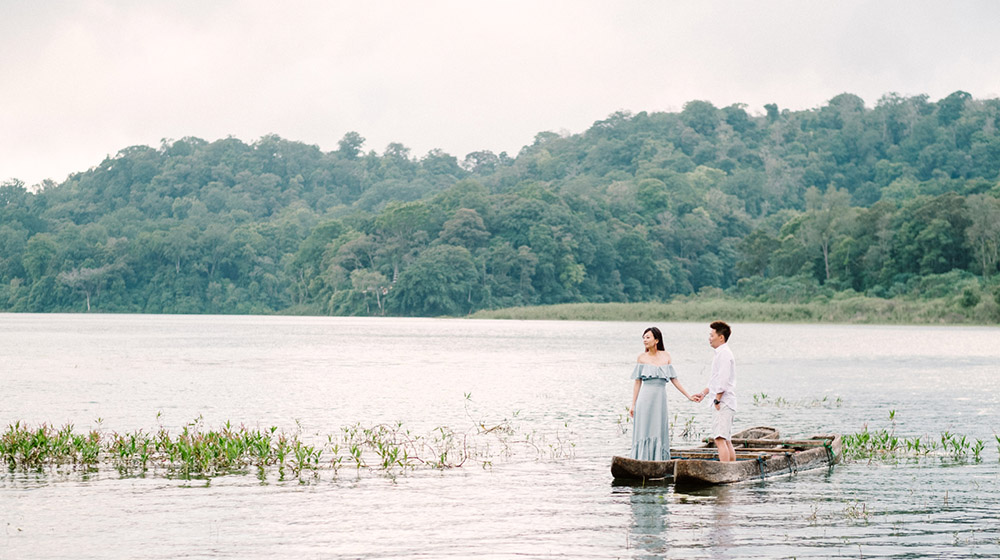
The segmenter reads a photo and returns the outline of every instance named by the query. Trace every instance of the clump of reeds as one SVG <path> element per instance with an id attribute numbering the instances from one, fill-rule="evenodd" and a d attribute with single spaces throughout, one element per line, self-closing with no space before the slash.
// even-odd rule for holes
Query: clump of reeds
<path id="1" fill-rule="evenodd" d="M 101 451 L 100 435 L 96 431 L 92 431 L 87 434 L 74 434 L 72 424 L 57 429 L 47 424 L 32 428 L 17 422 L 8 426 L 7 430 L 0 436 L 0 457 L 11 468 L 33 469 L 46 465 L 91 465 L 98 462 Z"/>
<path id="2" fill-rule="evenodd" d="M 831 298 L 820 295 L 811 300 L 799 303 L 754 301 L 749 298 L 732 297 L 716 290 L 693 296 L 676 296 L 671 302 L 611 303 L 569 303 L 550 305 L 517 307 L 478 311 L 470 316 L 475 319 L 671 322 L 682 321 L 710 321 L 720 316 L 741 322 L 880 324 L 957 324 L 990 322 L 990 318 L 979 317 L 974 311 L 957 308 L 946 298 L 922 299 L 882 298 L 853 295 L 849 292 L 843 292 Z"/>
<path id="3" fill-rule="evenodd" d="M 64 465 L 90 467 L 107 464 L 126 474 L 144 473 L 151 469 L 165 469 L 169 474 L 210 476 L 240 471 L 252 466 L 287 468 L 297 474 L 306 469 L 314 469 L 319 465 L 321 451 L 301 441 L 298 436 L 276 433 L 277 429 L 262 430 L 243 427 L 234 428 L 228 423 L 220 430 L 203 430 L 197 420 L 185 427 L 175 436 L 163 428 L 152 434 L 143 430 L 127 433 L 91 431 L 85 434 L 76 434 L 71 424 L 58 429 L 46 424 L 32 429 L 18 422 L 9 426 L 0 437 L 0 457 L 10 468 L 27 470 Z"/>
<path id="4" fill-rule="evenodd" d="M 262 480 L 275 471 L 282 480 L 289 472 L 301 480 L 307 476 L 317 477 L 322 469 L 329 468 L 335 476 L 344 465 L 394 474 L 422 466 L 441 469 L 460 467 L 471 461 L 488 468 L 498 458 L 508 458 L 525 449 L 537 459 L 556 459 L 572 457 L 575 446 L 557 430 L 553 439 L 535 432 L 520 432 L 508 419 L 498 423 L 477 422 L 471 429 L 461 432 L 442 426 L 426 434 L 414 434 L 401 423 L 366 425 L 359 423 L 343 427 L 320 444 L 304 441 L 298 433 L 286 433 L 274 427 L 263 429 L 232 426 L 228 421 L 220 430 L 204 429 L 199 419 L 183 427 L 177 435 L 162 427 L 154 432 L 138 431 L 123 433 L 94 430 L 78 435 L 70 424 L 58 429 L 46 424 L 33 428 L 17 423 L 10 425 L 0 437 L 0 458 L 10 469 L 33 470 L 66 465 L 91 469 L 109 465 L 125 476 L 161 472 L 168 476 L 205 477 L 244 473 L 254 468 Z"/>
<path id="5" fill-rule="evenodd" d="M 948 457 L 957 461 L 972 460 L 980 463 L 986 443 L 980 439 L 971 440 L 964 435 L 954 434 L 948 431 L 942 432 L 937 440 L 923 436 L 896 436 L 895 431 L 895 411 L 890 411 L 889 416 L 891 427 L 869 431 L 867 424 L 860 432 L 843 436 L 844 458 L 859 460 L 889 460 L 907 457 L 921 457 L 930 455 Z M 998 451 L 1000 451 L 1000 437 L 998 437 Z"/>
<path id="6" fill-rule="evenodd" d="M 766 393 L 761 392 L 752 394 L 754 406 L 761 406 L 785 407 L 794 408 L 840 408 L 843 404 L 842 398 L 838 396 L 834 398 L 825 395 L 822 399 L 816 399 L 795 401 L 791 401 L 780 396 L 775 397 L 771 396 Z"/>

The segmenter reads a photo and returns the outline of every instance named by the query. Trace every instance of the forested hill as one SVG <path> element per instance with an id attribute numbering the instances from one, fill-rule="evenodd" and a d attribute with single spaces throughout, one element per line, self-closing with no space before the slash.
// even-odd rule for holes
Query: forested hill
<path id="1" fill-rule="evenodd" d="M 904 294 L 938 295 L 962 289 L 968 306 L 993 297 L 1000 258 L 1000 99 L 975 99 L 960 90 L 940 100 L 886 95 L 869 108 L 855 95 L 841 94 L 818 109 L 793 111 L 767 106 L 765 115 L 749 115 L 741 105 L 718 108 L 704 101 L 689 101 L 679 113 L 617 113 L 570 137 L 543 131 L 514 157 L 482 150 L 459 158 L 436 150 L 417 158 L 402 144 L 390 144 L 381 154 L 366 150 L 361 135 L 348 132 L 334 152 L 269 135 L 251 144 L 232 138 L 209 142 L 195 138 L 127 148 L 93 168 L 33 192 L 14 179 L 0 186 L 0 310 L 174 313 L 310 313 L 364 315 L 461 315 L 484 308 L 568 302 L 625 302 L 660 300 L 714 286 L 751 300 L 788 301 L 849 290 L 882 297 Z"/>

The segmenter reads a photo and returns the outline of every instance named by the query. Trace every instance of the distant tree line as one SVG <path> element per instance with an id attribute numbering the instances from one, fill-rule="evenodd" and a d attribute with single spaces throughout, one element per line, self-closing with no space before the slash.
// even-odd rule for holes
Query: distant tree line
<path id="1" fill-rule="evenodd" d="M 403 144 L 391 143 L 381 154 L 364 150 L 364 137 L 350 131 L 334 152 L 268 135 L 249 145 L 233 137 L 211 142 L 193 138 L 128 148 L 58 185 L 49 181 L 30 189 L 16 179 L 0 185 L 0 310 L 24 312 L 257 313 L 290 312 L 347 315 L 461 315 L 484 308 L 571 302 L 628 302 L 660 300 L 713 287 L 759 301 L 790 301 L 824 292 L 849 290 L 883 298 L 901 294 L 934 296 L 960 289 L 968 306 L 994 296 L 1000 259 L 1000 99 L 979 100 L 960 90 L 934 103 L 925 96 L 884 95 L 871 109 L 857 96 L 842 93 L 818 109 L 791 111 L 767 104 L 765 115 L 750 115 L 742 104 L 719 108 L 705 101 L 690 101 L 677 113 L 614 113 L 578 135 L 539 134 L 514 157 L 483 150 L 458 159 L 437 149 L 415 158 Z"/>

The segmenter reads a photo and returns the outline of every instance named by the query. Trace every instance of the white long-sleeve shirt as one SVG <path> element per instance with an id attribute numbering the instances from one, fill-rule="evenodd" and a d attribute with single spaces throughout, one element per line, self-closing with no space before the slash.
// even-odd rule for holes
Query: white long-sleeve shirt
<path id="1" fill-rule="evenodd" d="M 722 393 L 721 402 L 733 410 L 737 410 L 737 399 L 735 391 L 736 381 L 735 359 L 726 342 L 715 349 L 715 355 L 712 362 L 712 371 L 708 386 L 711 397 L 714 399 L 717 394 Z"/>

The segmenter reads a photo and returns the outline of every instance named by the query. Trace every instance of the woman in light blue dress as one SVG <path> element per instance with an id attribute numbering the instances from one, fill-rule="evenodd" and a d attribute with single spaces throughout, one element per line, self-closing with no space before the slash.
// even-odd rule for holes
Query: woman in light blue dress
<path id="1" fill-rule="evenodd" d="M 637 359 L 637 363 L 631 377 L 635 380 L 632 404 L 629 413 L 634 418 L 632 446 L 630 455 L 632 459 L 660 461 L 670 460 L 670 449 L 666 384 L 668 380 L 689 400 L 696 402 L 701 400 L 699 396 L 693 396 L 687 392 L 678 380 L 669 353 L 665 351 L 660 330 L 654 326 L 645 330 L 642 338 L 645 350 Z"/>

